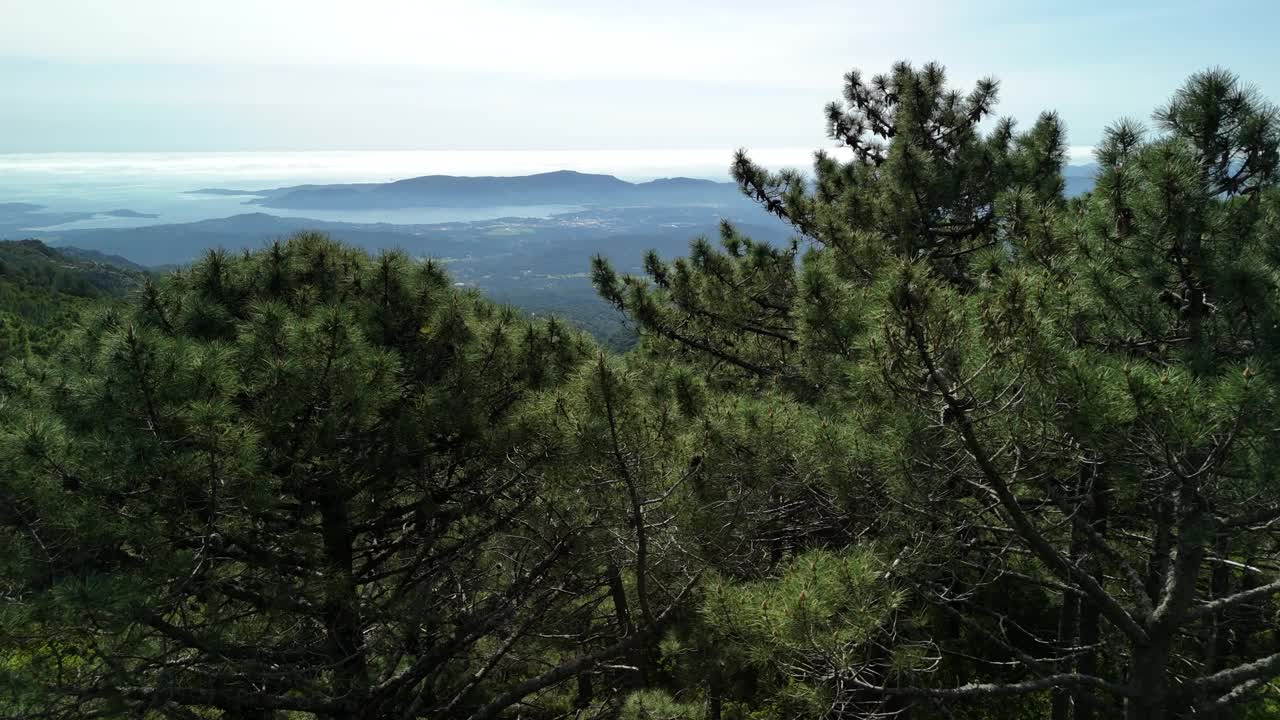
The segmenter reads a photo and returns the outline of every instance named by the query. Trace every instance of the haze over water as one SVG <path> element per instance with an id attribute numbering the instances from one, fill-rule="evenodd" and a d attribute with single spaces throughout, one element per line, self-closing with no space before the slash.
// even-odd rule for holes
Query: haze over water
<path id="1" fill-rule="evenodd" d="M 569 206 L 542 206 L 471 208 L 420 208 L 396 210 L 306 211 L 275 210 L 245 203 L 252 198 L 189 193 L 202 187 L 249 190 L 304 184 L 386 182 L 429 174 L 470 175 L 522 175 L 561 170 L 611 174 L 632 182 L 677 176 L 727 180 L 732 148 L 696 150 L 533 151 L 376 151 L 134 153 L 40 153 L 0 154 L 0 202 L 26 202 L 45 206 L 48 211 L 90 212 L 123 209 L 159 216 L 155 218 L 98 217 L 55 226 L 59 229 L 126 227 L 196 221 L 254 212 L 351 222 L 428 223 L 479 220 L 507 216 L 541 217 L 574 209 Z M 754 150 L 753 157 L 771 167 L 809 167 L 812 149 L 775 149 Z"/>
<path id="2" fill-rule="evenodd" d="M 23 202 L 44 206 L 47 212 L 97 212 L 125 209 L 158 217 L 96 217 L 53 226 L 32 226 L 36 229 L 118 228 L 190 222 L 254 212 L 341 222 L 423 224 L 481 220 L 510 216 L 543 217 L 576 209 L 565 205 L 369 210 L 279 210 L 248 204 L 252 197 L 194 194 L 189 191 L 206 188 L 256 190 L 304 184 L 380 183 L 433 174 L 468 176 L 515 176 L 562 170 L 613 175 L 628 181 L 640 182 L 667 177 L 689 177 L 727 182 L 733 148 L 656 150 L 374 151 L 244 152 L 0 153 L 0 203 Z M 811 167 L 814 148 L 749 148 L 752 159 L 771 169 Z M 1090 148 L 1071 148 L 1071 162 L 1088 161 Z"/>

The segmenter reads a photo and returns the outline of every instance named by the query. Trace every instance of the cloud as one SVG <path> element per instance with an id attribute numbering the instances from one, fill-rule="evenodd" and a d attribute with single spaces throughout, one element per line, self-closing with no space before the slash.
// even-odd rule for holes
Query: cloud
<path id="1" fill-rule="evenodd" d="M 842 74 L 855 66 L 869 73 L 886 71 L 896 59 L 946 62 L 953 87 L 964 88 L 980 77 L 994 75 L 1002 81 L 1000 113 L 1015 116 L 1025 128 L 1043 108 L 1061 111 L 1073 143 L 1096 143 L 1105 125 L 1120 116 L 1146 117 L 1191 71 L 1222 62 L 1280 97 L 1271 30 L 1280 19 L 1274 0 L 1237 0 L 1251 9 L 1230 14 L 1189 0 L 1177 0 L 1177 10 L 1148 15 L 1097 0 L 1066 4 L 1032 0 L 1012 6 L 1004 0 L 904 0 L 895 4 L 862 0 L 646 0 L 0 0 L 0 85 L 6 89 L 1 148 L 151 148 L 168 148 L 420 147 L 707 147 L 727 142 L 760 146 L 821 145 L 821 105 L 839 96 Z M 1247 14 L 1256 21 L 1245 27 L 1233 19 Z"/>
<path id="2" fill-rule="evenodd" d="M 154 0 L 0 0 L 0 55 L 51 60 L 106 62 L 222 63 L 260 65 L 402 66 L 478 72 L 518 73 L 557 78 L 686 78 L 743 84 L 829 82 L 830 72 L 842 72 L 855 53 L 861 63 L 890 58 L 908 29 L 900 19 L 903 9 L 879 4 L 817 1 L 790 6 L 755 1 L 616 4 L 604 11 L 599 3 L 406 0 L 221 0 L 217 2 L 181 2 Z M 943 27 L 940 2 L 921 3 L 909 32 L 919 38 Z"/>

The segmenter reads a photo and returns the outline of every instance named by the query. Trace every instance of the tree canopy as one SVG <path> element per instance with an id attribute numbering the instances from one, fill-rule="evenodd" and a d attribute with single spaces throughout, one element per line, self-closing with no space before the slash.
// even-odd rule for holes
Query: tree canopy
<path id="1" fill-rule="evenodd" d="M 1272 627 L 1277 578 L 1276 404 L 1278 147 L 1280 122 L 1276 109 L 1225 70 L 1197 73 L 1155 115 L 1155 132 L 1127 120 L 1110 128 L 1098 149 L 1098 189 L 1071 203 L 1062 198 L 1065 131 L 1051 112 L 1020 133 L 1008 119 L 982 123 L 993 111 L 997 84 L 984 80 L 968 93 L 947 89 L 942 67 L 901 65 L 868 81 L 856 71 L 846 77 L 845 102 L 826 109 L 831 136 L 853 153 L 846 163 L 819 152 L 812 175 L 766 172 L 740 151 L 732 170 L 743 190 L 796 227 L 797 240 L 786 250 L 760 246 L 724 227 L 720 250 L 699 239 L 685 260 L 646 259 L 647 278 L 621 277 L 597 259 L 594 276 L 600 292 L 639 324 L 649 353 L 677 353 L 715 382 L 776 388 L 852 436 L 856 454 L 849 467 L 874 509 L 866 533 L 899 548 L 879 558 L 916 608 L 933 619 L 916 627 L 886 618 L 894 651 L 922 642 L 930 662 L 902 665 L 846 653 L 788 673 L 839 707 L 865 693 L 958 702 L 1010 696 L 1053 717 L 1168 717 L 1219 713 L 1257 698 L 1280 671 Z"/>
<path id="2" fill-rule="evenodd" d="M 15 354 L 0 369 L 0 596 L 0 717 L 233 719 L 536 718 L 695 720 L 814 718 L 1257 718 L 1277 712 L 1280 570 L 1280 366 L 1280 113 L 1231 73 L 1197 73 L 1154 114 L 1152 128 L 1121 120 L 1099 142 L 1097 189 L 1070 201 L 1062 194 L 1067 130 L 1052 112 L 1024 130 L 996 116 L 997 82 L 953 90 L 941 66 L 899 64 L 875 78 L 853 72 L 823 118 L 841 153 L 817 153 L 812 173 L 767 171 L 739 151 L 731 169 L 743 192 L 796 229 L 789 245 L 760 243 L 725 222 L 718 243 L 699 237 L 684 258 L 645 257 L 645 276 L 622 276 L 600 257 L 591 262 L 596 289 L 640 331 L 638 348 L 615 357 L 557 320 L 533 320 L 454 286 L 440 267 L 392 251 L 373 256 L 310 232 L 250 253 L 212 252 L 193 266 L 142 284 L 125 303 L 100 302 L 40 351 Z"/>

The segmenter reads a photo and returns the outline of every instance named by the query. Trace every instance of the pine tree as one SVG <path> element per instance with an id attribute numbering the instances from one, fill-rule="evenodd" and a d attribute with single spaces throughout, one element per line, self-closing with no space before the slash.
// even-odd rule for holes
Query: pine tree
<path id="1" fill-rule="evenodd" d="M 846 76 L 845 103 L 827 107 L 829 133 L 853 155 L 846 163 L 819 152 L 811 179 L 794 172 L 768 173 L 740 151 L 731 168 L 743 191 L 796 228 L 797 240 L 782 250 L 756 244 L 725 227 L 720 252 L 698 240 L 685 260 L 645 259 L 648 278 L 620 277 L 599 257 L 592 268 L 599 293 L 636 321 L 648 353 L 676 352 L 705 373 L 709 385 L 728 388 L 775 387 L 841 428 L 851 461 L 846 471 L 879 521 L 863 525 L 863 541 L 881 542 L 884 573 L 911 592 L 903 617 L 925 611 L 925 623 L 881 622 L 904 631 L 892 644 L 926 643 L 916 662 L 894 663 L 870 655 L 834 674 L 798 664 L 782 672 L 838 703 L 869 693 L 913 703 L 920 714 L 941 702 L 951 714 L 996 698 L 1018 699 L 1004 709 L 1071 717 L 1165 718 L 1218 713 L 1255 701 L 1280 668 L 1268 624 L 1280 582 L 1269 559 L 1276 553 L 1276 412 L 1277 234 L 1280 230 L 1277 110 L 1224 70 L 1196 74 L 1155 117 L 1160 133 L 1150 136 L 1132 122 L 1115 125 L 1098 150 L 1099 186 L 1088 198 L 1063 198 L 1064 128 L 1051 112 L 1020 134 L 1008 119 L 990 122 L 998 86 L 982 80 L 968 95 L 948 89 L 941 67 L 900 65 L 868 82 L 856 72 Z"/>
<path id="2" fill-rule="evenodd" d="M 998 84 L 986 79 L 965 94 L 948 88 L 942 67 L 902 65 L 869 80 L 852 72 L 824 120 L 850 160 L 818 153 L 812 176 L 764 171 L 740 151 L 731 169 L 743 192 L 797 229 L 784 247 L 753 241 L 725 222 L 718 247 L 698 238 L 686 259 L 645 258 L 646 278 L 620 276 L 599 257 L 591 265 L 597 290 L 641 329 L 639 350 L 613 359 L 556 321 L 535 322 L 453 286 L 438 266 L 389 252 L 374 258 L 312 233 L 243 255 L 219 251 L 163 280 L 146 279 L 128 302 L 96 302 L 118 278 L 47 271 L 43 246 L 15 246 L 21 291 L 5 294 L 1 345 L 21 346 L 0 373 L 0 718 L 324 719 L 558 717 L 687 718 L 1222 718 L 1274 712 L 1280 511 L 1275 418 L 1280 412 L 1280 114 L 1225 70 L 1195 74 L 1154 117 L 1154 132 L 1128 120 L 1110 127 L 1098 149 L 1098 187 L 1084 198 L 1063 197 L 1064 127 L 1050 112 L 1024 132 L 994 115 Z M 77 330 L 52 332 L 29 322 L 42 297 L 86 296 L 54 307 Z"/>
<path id="3" fill-rule="evenodd" d="M 582 627 L 548 640 L 538 632 L 577 610 L 584 592 L 572 550 L 589 529 L 580 517 L 558 511 L 563 484 L 545 473 L 557 451 L 522 414 L 539 392 L 565 382 L 588 356 L 589 342 L 554 322 L 534 323 L 451 286 L 441 269 L 389 252 L 374 259 L 317 235 L 303 235 L 244 256 L 214 252 L 197 264 L 143 290 L 127 308 L 109 308 L 67 343 L 61 361 L 17 366 L 5 374 L 0 432 L 0 521 L 7 550 L 0 574 L 4 597 L 0 710 L 10 717 L 203 717 L 216 710 L 225 718 L 491 716 L 555 681 L 533 657 L 580 650 Z M 585 668 L 618 654 L 607 652 L 577 659 Z M 501 677 L 504 702 L 486 685 Z"/>

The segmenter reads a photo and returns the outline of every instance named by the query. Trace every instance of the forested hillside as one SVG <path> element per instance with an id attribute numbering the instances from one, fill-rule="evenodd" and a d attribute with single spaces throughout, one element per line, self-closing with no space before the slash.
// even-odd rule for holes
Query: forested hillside
<path id="1" fill-rule="evenodd" d="M 81 313 L 101 301 L 121 297 L 142 282 L 143 274 L 106 262 L 106 258 L 95 258 L 64 253 L 35 240 L 23 241 L 0 241 L 0 359 L 31 354 L 48 354 L 60 338 L 75 325 Z"/>
<path id="2" fill-rule="evenodd" d="M 319 233 L 302 233 L 253 253 L 214 252 L 119 301 L 73 299 L 36 256 L 77 265 L 87 294 L 106 299 L 123 286 L 37 244 L 14 245 L 14 318 L 46 321 L 22 297 L 95 305 L 57 345 L 4 363 L 0 379 L 0 717 L 285 720 L 493 719 L 754 720 L 802 718 L 1141 720 L 1275 717 L 1280 711 L 1280 432 L 1280 114 L 1226 71 L 1195 74 L 1145 126 L 1119 121 L 1099 142 L 1097 188 L 1070 200 L 1064 192 L 1065 128 L 1053 112 L 1024 129 L 996 116 L 997 83 L 952 90 L 941 67 L 900 64 L 874 78 L 851 72 L 824 120 L 852 160 L 817 154 L 813 175 L 768 172 L 740 151 L 731 169 L 742 192 L 795 229 L 791 243 L 762 243 L 728 222 L 674 260 L 650 252 L 637 276 L 588 257 L 596 291 L 640 330 L 639 346 L 616 356 L 557 320 L 532 319 L 457 286 L 441 266 L 392 252 L 373 255 Z"/>

